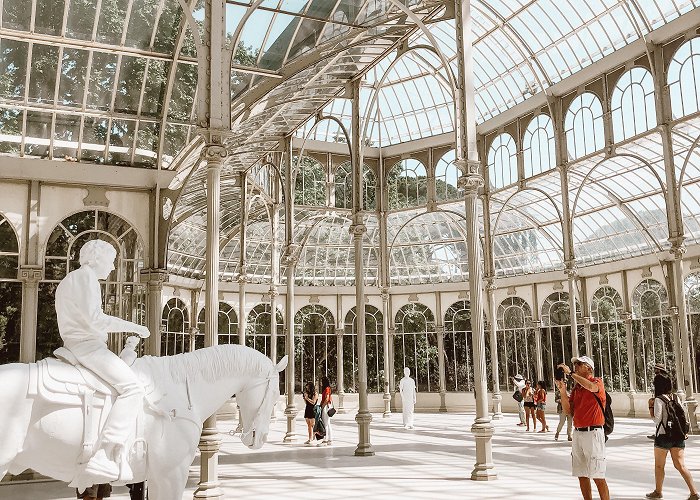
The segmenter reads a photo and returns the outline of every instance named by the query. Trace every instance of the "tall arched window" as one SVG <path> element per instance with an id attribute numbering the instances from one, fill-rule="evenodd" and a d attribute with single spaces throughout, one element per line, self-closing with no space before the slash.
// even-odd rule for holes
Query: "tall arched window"
<path id="1" fill-rule="evenodd" d="M 471 331 L 471 317 L 469 301 L 462 300 L 451 305 L 446 312 L 444 319 L 445 334 L 444 340 L 446 364 L 445 369 L 447 391 L 473 391 L 473 363 Z"/>
<path id="2" fill-rule="evenodd" d="M 394 373 L 396 385 L 403 376 L 403 367 L 409 367 L 416 380 L 418 392 L 435 392 L 439 390 L 439 379 L 437 349 L 437 344 L 434 315 L 428 307 L 419 303 L 411 303 L 400 308 L 395 317 L 395 324 L 396 334 L 394 338 Z"/>
<path id="3" fill-rule="evenodd" d="M 677 119 L 700 110 L 700 38 L 696 37 L 686 42 L 678 48 L 671 61 L 668 70 L 668 85 L 670 96 L 673 119 Z"/>
<path id="4" fill-rule="evenodd" d="M 262 303 L 255 306 L 248 315 L 246 326 L 246 335 L 245 337 L 246 345 L 264 353 L 268 358 L 271 354 L 272 311 L 269 303 Z M 282 312 L 278 309 L 276 312 L 277 340 L 277 349 L 278 357 L 281 358 L 285 352 L 285 341 L 283 317 Z"/>
<path id="5" fill-rule="evenodd" d="M 326 307 L 316 304 L 303 306 L 295 315 L 295 340 L 296 344 L 295 349 L 296 367 L 295 382 L 300 385 L 294 390 L 300 392 L 307 382 L 313 382 L 318 385 L 322 376 L 328 376 L 332 386 L 335 386 L 337 378 L 337 344 L 335 336 L 335 322 L 332 314 Z"/>
<path id="6" fill-rule="evenodd" d="M 161 355 L 171 355 L 187 352 L 191 351 L 190 338 L 189 313 L 187 307 L 183 301 L 175 297 L 169 300 L 164 307 L 162 316 L 161 331 Z"/>
<path id="7" fill-rule="evenodd" d="M 324 167 L 317 161 L 311 158 L 305 156 L 298 160 L 295 156 L 293 165 L 298 168 L 296 175 L 294 198 L 294 204 L 308 206 L 324 206 L 326 203 L 326 175 Z"/>
<path id="8" fill-rule="evenodd" d="M 365 325 L 367 352 L 367 376 L 368 392 L 381 393 L 384 389 L 384 365 L 383 358 L 384 354 L 383 337 L 383 318 L 381 312 L 375 306 L 365 305 Z M 344 323 L 343 356 L 344 386 L 346 392 L 359 392 L 359 385 L 357 367 L 358 360 L 357 353 L 357 337 L 356 330 L 357 324 L 356 309 L 354 306 L 346 315 Z"/>
<path id="9" fill-rule="evenodd" d="M 517 162 L 516 155 L 516 144 L 513 138 L 510 134 L 504 133 L 497 136 L 492 142 L 488 152 L 488 161 L 489 177 L 492 187 L 497 189 L 512 184 L 518 180 Z"/>
<path id="10" fill-rule="evenodd" d="M 509 391 L 514 390 L 512 379 L 516 374 L 521 374 L 527 379 L 533 380 L 536 375 L 536 364 L 537 356 L 535 332 L 532 328 L 532 314 L 530 306 L 520 297 L 508 297 L 500 304 L 497 311 L 497 339 L 499 370 L 500 375 L 499 380 L 501 387 Z"/>
<path id="11" fill-rule="evenodd" d="M 101 283 L 104 313 L 140 324 L 145 324 L 145 288 L 139 281 L 139 271 L 143 266 L 143 253 L 142 244 L 136 232 L 130 224 L 120 217 L 102 210 L 88 210 L 76 213 L 66 218 L 54 228 L 45 244 L 44 266 L 45 270 L 45 279 L 40 283 L 39 290 L 37 337 L 37 360 L 49 356 L 62 342 L 58 330 L 55 308 L 55 291 L 58 284 L 68 273 L 79 267 L 79 252 L 85 242 L 99 238 L 109 243 L 116 249 L 115 269 L 106 280 Z M 124 334 L 110 334 L 109 339 L 109 347 L 117 353 L 123 346 Z"/>
<path id="12" fill-rule="evenodd" d="M 653 77 L 647 69 L 639 67 L 634 67 L 620 77 L 611 95 L 612 126 L 615 143 L 642 133 L 656 126 Z"/>
<path id="13" fill-rule="evenodd" d="M 352 181 L 351 162 L 343 162 L 337 169 L 335 175 L 335 207 L 350 209 L 352 208 Z M 376 178 L 373 171 L 367 165 L 363 165 L 363 210 L 374 210 L 376 207 Z"/>
<path id="14" fill-rule="evenodd" d="M 0 364 L 15 362 L 19 361 L 21 325 L 22 291 L 22 285 L 18 280 L 19 248 L 18 239 L 14 229 L 9 221 L 0 214 Z"/>
<path id="15" fill-rule="evenodd" d="M 436 188 L 436 195 L 438 200 L 451 200 L 461 198 L 461 190 L 458 189 L 458 180 L 461 174 L 459 168 L 455 165 L 456 155 L 456 150 L 453 149 L 444 154 L 438 162 L 436 166 L 435 178 Z"/>
<path id="16" fill-rule="evenodd" d="M 687 307 L 688 323 L 690 339 L 691 359 L 692 371 L 695 383 L 694 387 L 697 387 L 697 383 L 700 382 L 700 273 L 695 272 L 688 275 L 684 280 L 685 298 Z"/>
<path id="17" fill-rule="evenodd" d="M 653 279 L 644 279 L 635 289 L 632 296 L 633 330 L 633 347 L 635 354 L 635 362 L 637 382 L 637 388 L 642 391 L 649 392 L 653 390 L 653 366 L 657 363 L 665 364 L 671 373 L 675 373 L 676 362 L 673 350 L 671 324 L 668 314 L 668 296 L 665 287 L 659 282 Z"/>
<path id="18" fill-rule="evenodd" d="M 590 92 L 586 92 L 574 98 L 567 111 L 564 122 L 567 144 L 568 159 L 574 160 L 603 149 L 605 144 L 602 104 L 597 96 Z"/>
<path id="19" fill-rule="evenodd" d="M 596 367 L 596 373 L 604 378 L 606 389 L 617 391 L 625 391 L 629 389 L 629 375 L 627 359 L 627 347 L 626 332 L 621 317 L 623 309 L 623 302 L 619 293 L 613 288 L 609 286 L 604 286 L 595 291 L 591 301 L 591 330 L 593 346 L 592 351 Z"/>
<path id="20" fill-rule="evenodd" d="M 415 159 L 407 159 L 400 161 L 389 170 L 387 183 L 388 187 L 388 200 L 390 209 L 398 209 L 423 205 L 427 203 L 427 174 L 425 166 L 419 161 Z"/>
<path id="21" fill-rule="evenodd" d="M 555 167 L 555 155 L 554 132 L 552 120 L 548 115 L 540 114 L 531 120 L 525 132 L 523 142 L 524 164 L 524 174 L 525 178 L 547 171 Z"/>
<path id="22" fill-rule="evenodd" d="M 546 298 L 542 307 L 541 317 L 543 341 L 542 340 L 543 373 L 546 380 L 550 381 L 550 386 L 554 386 L 553 368 L 560 363 L 569 363 L 572 357 L 572 348 L 571 325 L 569 301 L 569 294 L 565 292 L 554 292 Z M 577 302 L 577 314 L 579 313 Z"/>
<path id="23" fill-rule="evenodd" d="M 217 341 L 219 345 L 224 344 L 238 344 L 238 325 L 237 314 L 231 305 L 225 302 L 219 302 L 218 321 L 217 329 L 218 337 Z M 197 318 L 197 330 L 195 347 L 198 349 L 204 347 L 205 317 L 205 306 L 200 311 Z"/>

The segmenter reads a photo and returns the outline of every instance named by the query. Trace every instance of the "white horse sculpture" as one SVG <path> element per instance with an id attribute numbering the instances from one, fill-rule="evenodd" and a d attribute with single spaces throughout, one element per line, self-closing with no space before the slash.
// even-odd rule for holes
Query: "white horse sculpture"
<path id="1" fill-rule="evenodd" d="M 259 448 L 266 440 L 273 406 L 279 397 L 279 373 L 287 366 L 286 356 L 275 366 L 270 359 L 254 349 L 237 345 L 223 345 L 169 357 L 144 357 L 137 360 L 132 367 L 146 387 L 146 392 L 162 415 L 145 407 L 136 426 L 129 462 L 134 474 L 133 482 L 148 480 L 150 500 L 173 500 L 182 498 L 188 476 L 188 470 L 193 461 L 204 421 L 235 393 L 243 424 L 241 442 L 253 449 Z M 50 364 L 45 361 L 32 364 L 12 364 L 0 366 L 0 433 L 0 478 L 8 471 L 18 473 L 28 468 L 68 483 L 77 477 L 81 456 L 89 456 L 92 450 L 84 450 L 85 433 L 90 423 L 84 423 L 84 406 L 80 404 L 60 404 L 39 394 L 32 395 L 40 371 L 71 372 L 82 379 L 78 369 L 54 360 Z M 104 407 L 108 408 L 115 394 L 106 394 Z M 104 424 L 104 415 L 94 423 Z M 82 401 L 73 391 L 73 400 Z"/>

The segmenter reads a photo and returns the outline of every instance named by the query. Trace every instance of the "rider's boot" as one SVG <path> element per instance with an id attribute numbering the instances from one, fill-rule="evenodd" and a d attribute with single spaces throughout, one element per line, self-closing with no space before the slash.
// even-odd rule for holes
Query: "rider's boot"
<path id="1" fill-rule="evenodd" d="M 110 459 L 104 448 L 100 448 L 86 464 L 82 479 L 86 481 L 89 479 L 95 484 L 109 483 L 115 481 L 119 478 L 119 466 L 114 461 Z"/>

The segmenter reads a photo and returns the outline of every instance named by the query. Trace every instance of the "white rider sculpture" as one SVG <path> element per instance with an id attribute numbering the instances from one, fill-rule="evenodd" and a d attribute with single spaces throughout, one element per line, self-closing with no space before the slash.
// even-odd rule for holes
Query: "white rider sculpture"
<path id="1" fill-rule="evenodd" d="M 56 291 L 55 302 L 59 331 L 65 347 L 72 352 L 79 362 L 113 386 L 118 395 L 108 416 L 95 452 L 86 465 L 84 484 L 108 483 L 120 479 L 128 482 L 132 476 L 127 460 L 124 444 L 136 420 L 137 412 L 143 403 L 144 389 L 131 368 L 121 359 L 107 348 L 108 332 L 133 332 L 145 339 L 151 334 L 146 327 L 115 317 L 107 315 L 102 311 L 102 300 L 99 279 L 106 279 L 115 268 L 116 251 L 112 245 L 102 240 L 93 240 L 84 244 L 80 251 L 80 268 L 69 273 L 60 283 Z"/>

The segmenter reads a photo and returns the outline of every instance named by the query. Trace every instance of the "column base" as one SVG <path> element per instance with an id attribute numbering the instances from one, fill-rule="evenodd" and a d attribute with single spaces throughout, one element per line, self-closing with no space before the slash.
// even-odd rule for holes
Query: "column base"
<path id="1" fill-rule="evenodd" d="M 492 420 L 499 420 L 503 418 L 502 407 L 502 396 L 500 392 L 494 392 L 492 399 Z"/>
<path id="2" fill-rule="evenodd" d="M 497 474 L 492 458 L 492 437 L 494 433 L 494 427 L 489 416 L 481 418 L 477 418 L 471 429 L 476 441 L 476 460 L 471 475 L 471 480 L 480 481 L 488 481 L 497 479 Z"/>
<path id="3" fill-rule="evenodd" d="M 218 482 L 209 484 L 211 483 L 200 483 L 197 490 L 194 492 L 193 497 L 194 499 L 205 498 L 219 498 L 224 496 L 224 492 L 219 486 Z"/>
<path id="4" fill-rule="evenodd" d="M 372 416 L 370 412 L 366 410 L 357 412 L 355 419 L 358 425 L 359 442 L 354 452 L 354 456 L 374 456 L 375 454 L 370 441 L 370 424 L 372 420 Z"/>
<path id="5" fill-rule="evenodd" d="M 634 390 L 629 390 L 628 393 L 629 403 L 629 407 L 630 407 L 628 412 L 627 417 L 633 418 L 637 416 L 637 414 L 635 406 L 635 401 L 637 392 Z"/>
<path id="6" fill-rule="evenodd" d="M 441 413 L 445 413 L 447 412 L 446 401 L 446 391 L 440 391 L 440 406 L 438 411 Z"/>
<path id="7" fill-rule="evenodd" d="M 284 413 L 287 418 L 287 431 L 283 439 L 283 443 L 290 443 L 294 442 L 299 438 L 295 432 L 295 419 L 298 413 L 298 411 L 294 404 L 286 406 Z"/>
<path id="8" fill-rule="evenodd" d="M 346 409 L 344 407 L 344 399 L 345 395 L 344 391 L 342 391 L 338 393 L 338 406 L 336 409 L 338 413 L 342 414 L 346 413 Z"/>
<path id="9" fill-rule="evenodd" d="M 392 413 L 391 408 L 391 397 L 390 393 L 386 392 L 383 395 L 384 407 L 383 418 L 388 418 L 390 417 Z"/>

